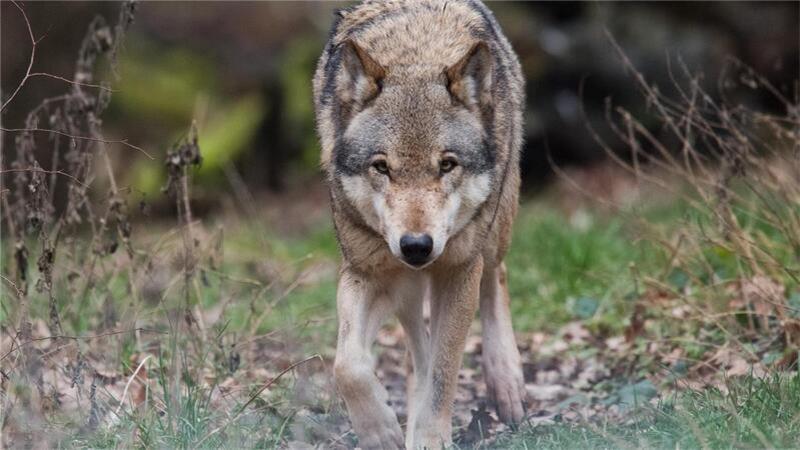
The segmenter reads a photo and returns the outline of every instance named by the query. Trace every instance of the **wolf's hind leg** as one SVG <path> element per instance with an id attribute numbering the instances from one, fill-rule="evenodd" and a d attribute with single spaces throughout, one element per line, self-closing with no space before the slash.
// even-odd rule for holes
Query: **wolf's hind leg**
<path id="1" fill-rule="evenodd" d="M 506 276 L 505 263 L 498 266 L 485 268 L 480 288 L 480 313 L 482 329 L 482 362 L 490 401 L 495 404 L 500 421 L 513 424 L 522 422 L 524 414 L 525 389 L 521 366 L 521 360 L 513 332 Z"/>
<path id="2" fill-rule="evenodd" d="M 394 312 L 393 303 L 384 295 L 376 295 L 375 283 L 345 269 L 340 278 L 337 295 L 337 310 L 339 321 L 339 333 L 334 368 L 334 376 L 337 387 L 345 401 L 354 430 L 359 440 L 359 447 L 366 449 L 395 449 L 404 447 L 404 439 L 396 415 L 387 404 L 388 395 L 374 373 L 374 362 L 370 348 L 382 323 Z"/>

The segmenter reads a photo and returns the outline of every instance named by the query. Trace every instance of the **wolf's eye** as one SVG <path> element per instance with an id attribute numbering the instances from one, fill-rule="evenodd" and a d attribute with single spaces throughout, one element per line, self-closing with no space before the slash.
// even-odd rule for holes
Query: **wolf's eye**
<path id="1" fill-rule="evenodd" d="M 442 174 L 450 172 L 457 166 L 457 162 L 451 159 L 445 159 L 440 162 L 440 171 Z"/>
<path id="2" fill-rule="evenodd" d="M 379 173 L 384 175 L 388 175 L 389 171 L 388 165 L 387 165 L 386 161 L 382 160 L 378 160 L 372 163 L 372 167 Z"/>

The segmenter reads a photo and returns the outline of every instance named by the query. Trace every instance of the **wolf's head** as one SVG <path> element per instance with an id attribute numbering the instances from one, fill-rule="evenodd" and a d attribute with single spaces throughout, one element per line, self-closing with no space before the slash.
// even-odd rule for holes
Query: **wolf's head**
<path id="1" fill-rule="evenodd" d="M 492 79 L 492 63 L 487 44 L 476 43 L 453 65 L 436 69 L 414 67 L 384 68 L 354 42 L 342 43 L 342 67 L 337 88 L 343 131 L 337 140 L 333 163 L 336 182 L 367 225 L 382 235 L 394 255 L 410 267 L 423 268 L 442 254 L 449 239 L 466 225 L 478 212 L 489 196 L 493 186 L 494 151 L 488 125 L 492 109 L 491 87 Z"/>

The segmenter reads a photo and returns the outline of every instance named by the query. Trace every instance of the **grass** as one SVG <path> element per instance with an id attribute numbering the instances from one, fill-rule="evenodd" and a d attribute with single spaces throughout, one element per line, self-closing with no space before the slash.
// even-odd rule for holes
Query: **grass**
<path id="1" fill-rule="evenodd" d="M 634 237 L 627 234 L 622 221 L 618 219 L 599 220 L 586 213 L 586 225 L 574 225 L 561 214 L 551 209 L 541 206 L 524 208 L 516 222 L 512 245 L 506 260 L 509 272 L 509 285 L 515 328 L 520 331 L 553 331 L 568 321 L 578 318 L 572 306 L 577 299 L 590 299 L 598 303 L 598 314 L 606 314 L 612 323 L 618 310 L 614 304 L 619 293 L 629 289 L 632 284 L 629 267 L 633 263 L 642 264 L 651 257 L 634 243 Z"/>
<path id="2" fill-rule="evenodd" d="M 674 449 L 683 448 L 797 448 L 800 434 L 800 375 L 796 373 L 784 376 L 776 375 L 765 378 L 746 377 L 729 380 L 723 390 L 716 388 L 682 391 L 655 405 L 640 406 L 633 419 L 623 423 L 607 421 L 523 427 L 518 433 L 510 434 L 496 442 L 496 447 L 513 449 L 620 448 Z"/>

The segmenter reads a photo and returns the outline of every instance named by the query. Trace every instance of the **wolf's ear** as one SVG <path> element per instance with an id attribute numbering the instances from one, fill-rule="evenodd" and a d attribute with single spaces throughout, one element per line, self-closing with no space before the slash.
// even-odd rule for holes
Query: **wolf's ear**
<path id="1" fill-rule="evenodd" d="M 382 87 L 382 81 L 386 74 L 386 70 L 355 42 L 350 39 L 341 44 L 341 58 L 343 70 L 343 78 L 339 84 L 338 95 L 343 104 L 348 106 L 354 112 L 361 108 L 364 104 L 378 96 Z"/>
<path id="2" fill-rule="evenodd" d="M 470 50 L 456 63 L 444 71 L 447 82 L 447 87 L 452 97 L 472 110 L 481 110 L 491 105 L 492 71 L 492 59 L 488 45 L 481 41 L 472 46 Z"/>

